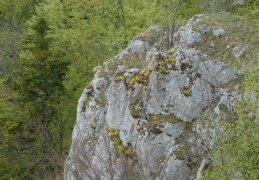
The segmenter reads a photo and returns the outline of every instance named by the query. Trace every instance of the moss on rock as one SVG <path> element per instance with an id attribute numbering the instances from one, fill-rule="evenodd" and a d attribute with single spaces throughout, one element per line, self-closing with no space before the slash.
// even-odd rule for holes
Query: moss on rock
<path id="1" fill-rule="evenodd" d="M 180 89 L 181 93 L 185 96 L 188 97 L 192 95 L 191 87 L 184 87 Z"/>
<path id="2" fill-rule="evenodd" d="M 120 139 L 119 135 L 119 131 L 118 129 L 110 128 L 108 130 L 112 141 L 113 141 L 117 156 L 117 157 L 124 156 L 125 156 L 134 160 L 137 160 L 137 156 L 134 151 L 132 145 L 130 144 L 126 147 L 123 145 Z"/>
<path id="3" fill-rule="evenodd" d="M 143 85 L 147 85 L 149 80 L 149 76 L 151 72 L 149 71 L 151 70 L 145 69 L 142 70 L 138 73 L 134 75 L 132 76 L 134 77 L 131 77 L 129 82 L 130 86 L 132 86 L 136 83 L 142 84 Z"/>

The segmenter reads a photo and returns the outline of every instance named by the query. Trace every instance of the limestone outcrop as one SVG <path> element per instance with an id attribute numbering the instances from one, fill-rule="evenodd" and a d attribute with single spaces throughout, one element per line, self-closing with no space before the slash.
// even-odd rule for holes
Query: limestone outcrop
<path id="1" fill-rule="evenodd" d="M 210 35 L 217 39 L 223 38 L 228 31 L 219 26 L 215 28 L 203 24 L 203 19 L 209 18 L 204 15 L 198 15 L 190 19 L 187 24 L 178 30 L 174 37 L 173 46 L 169 47 L 166 43 L 168 38 L 163 29 L 157 26 L 152 26 L 145 32 L 134 38 L 127 48 L 112 59 L 106 62 L 101 66 L 94 69 L 95 77 L 83 93 L 79 100 L 77 110 L 77 120 L 73 132 L 71 149 L 66 161 L 64 175 L 65 180 L 93 179 L 108 180 L 114 179 L 167 180 L 201 179 L 203 169 L 209 164 L 208 153 L 217 144 L 217 137 L 220 132 L 219 122 L 225 120 L 230 116 L 233 105 L 240 97 L 240 87 L 237 80 L 242 77 L 242 73 L 223 62 L 211 59 L 207 54 L 195 47 L 201 45 L 206 41 L 205 36 Z"/>

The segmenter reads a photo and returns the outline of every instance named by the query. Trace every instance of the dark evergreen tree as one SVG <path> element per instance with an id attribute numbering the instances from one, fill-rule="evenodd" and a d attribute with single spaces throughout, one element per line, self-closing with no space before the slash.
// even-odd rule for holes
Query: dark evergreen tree
<path id="1" fill-rule="evenodd" d="M 56 36 L 54 36 L 51 28 L 46 19 L 39 14 L 36 15 L 29 21 L 27 33 L 25 35 L 22 44 L 22 50 L 20 54 L 21 69 L 19 74 L 18 83 L 20 88 L 20 92 L 23 100 L 27 105 L 27 110 L 29 114 L 29 118 L 24 122 L 31 125 L 30 129 L 32 137 L 37 137 L 33 145 L 37 145 L 37 149 L 36 151 L 42 155 L 43 159 L 39 160 L 44 162 L 45 167 L 42 168 L 45 174 L 51 173 L 53 168 L 50 161 L 54 150 L 52 134 L 49 126 L 57 120 L 57 112 L 56 107 L 60 102 L 62 95 L 64 95 L 65 91 L 63 83 L 69 64 L 55 46 Z"/>

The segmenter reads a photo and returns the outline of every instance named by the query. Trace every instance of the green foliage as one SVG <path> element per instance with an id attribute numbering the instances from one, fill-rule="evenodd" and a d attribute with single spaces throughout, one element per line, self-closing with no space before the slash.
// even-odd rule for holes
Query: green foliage
<path id="1" fill-rule="evenodd" d="M 258 159 L 259 149 L 259 126 L 258 122 L 259 114 L 259 99 L 250 99 L 244 98 L 243 100 L 239 101 L 236 105 L 234 110 L 238 117 L 234 122 L 228 122 L 224 124 L 224 131 L 219 137 L 218 141 L 218 145 L 212 154 L 213 166 L 207 170 L 205 174 L 204 179 L 231 179 L 235 177 L 239 179 L 254 179 L 254 180 L 259 178 L 258 165 L 259 157 Z M 254 75 L 258 74 L 258 70 L 248 75 L 245 79 L 245 87 L 249 91 L 252 85 L 259 86 L 257 79 L 259 79 Z"/>
<path id="2" fill-rule="evenodd" d="M 245 4 L 240 5 L 240 4 L 233 7 L 231 10 L 233 13 L 238 14 L 240 15 L 250 17 L 248 18 L 258 19 L 259 11 L 259 0 L 245 0 L 244 3 Z"/>
<path id="3" fill-rule="evenodd" d="M 257 69 L 253 71 L 248 74 L 245 78 L 244 85 L 246 89 L 246 91 L 251 92 L 251 91 L 255 91 L 258 95 L 259 91 L 259 70 Z"/>
<path id="4" fill-rule="evenodd" d="M 17 170 L 17 163 L 14 167 L 13 165 L 14 159 L 10 159 L 12 158 L 6 156 L 6 154 L 10 150 L 8 146 L 10 142 L 14 141 L 15 135 L 13 135 L 19 133 L 19 128 L 21 123 L 21 119 L 16 118 L 19 116 L 20 110 L 19 106 L 18 105 L 15 101 L 16 96 L 17 96 L 15 92 L 10 90 L 6 85 L 2 79 L 0 79 L 0 132 L 0 174 L 4 176 L 2 177 L 7 180 L 7 177 L 12 177 L 12 176 Z"/>
<path id="5" fill-rule="evenodd" d="M 16 22 L 26 21 L 34 12 L 34 8 L 36 4 L 42 1 L 43 0 L 1 0 L 0 5 L 0 19 L 11 22 L 17 21 Z"/>
<path id="6" fill-rule="evenodd" d="M 42 177 L 54 175 L 60 171 L 59 166 L 62 167 L 55 157 L 55 154 L 61 153 L 58 158 L 62 157 L 63 143 L 63 138 L 64 121 L 59 118 L 59 106 L 65 91 L 63 83 L 68 68 L 69 62 L 63 55 L 59 42 L 57 42 L 58 36 L 56 33 L 57 29 L 52 27 L 60 23 L 54 18 L 48 18 L 46 11 L 50 9 L 48 5 L 53 9 L 57 11 L 55 7 L 57 1 L 52 1 L 51 4 L 44 4 L 36 9 L 36 15 L 28 22 L 27 29 L 24 35 L 22 43 L 22 49 L 20 53 L 20 64 L 21 64 L 17 79 L 17 83 L 20 95 L 20 99 L 23 103 L 24 108 L 21 114 L 24 122 L 22 123 L 21 127 L 27 130 L 27 133 L 22 133 L 21 137 L 23 138 L 20 143 L 25 142 L 27 146 L 29 145 L 32 147 L 24 147 L 26 153 L 17 149 L 19 154 L 17 158 L 22 160 L 24 164 L 19 167 L 27 170 L 22 173 L 17 174 L 17 176 L 29 179 L 34 179 L 34 177 Z M 35 162 L 30 162 L 29 159 L 35 156 Z M 53 138 L 61 140 L 57 145 L 57 141 L 53 141 Z M 55 125 L 55 131 L 52 131 L 53 125 Z M 58 132 L 55 138 L 55 132 Z"/>
<path id="7" fill-rule="evenodd" d="M 18 54 L 19 44 L 21 34 L 20 30 L 14 30 L 8 25 L 4 23 L 3 24 L 2 30 L 0 30 L 0 45 L 1 49 L 0 56 L 1 57 L 0 62 L 0 76 L 4 77 L 7 79 L 5 80 L 11 81 L 11 78 L 12 80 L 15 69 L 13 68 L 16 64 L 17 65 Z"/>
<path id="8" fill-rule="evenodd" d="M 181 24 L 179 20 L 189 19 L 194 14 L 207 11 L 208 7 L 203 7 L 204 1 L 200 0 L 108 0 L 82 0 L 78 1 L 72 0 L 0 0 L 0 43 L 1 49 L 0 58 L 0 168 L 1 179 L 26 179 L 47 178 L 54 179 L 56 175 L 62 174 L 64 158 L 68 152 L 71 139 L 71 130 L 75 121 L 76 108 L 77 102 L 82 90 L 93 77 L 92 68 L 112 57 L 127 45 L 128 41 L 151 25 L 155 24 L 162 25 L 168 32 L 178 28 Z M 230 10 L 237 14 L 254 18 L 258 17 L 258 1 L 247 0 L 244 5 L 236 6 Z M 246 57 L 245 63 L 253 61 L 258 55 L 258 42 L 257 33 L 253 33 L 249 39 L 253 42 L 251 50 L 252 57 Z M 144 70 L 131 79 L 131 84 L 138 83 L 148 84 L 149 71 Z M 145 65 L 140 61 L 141 57 L 132 56 L 127 60 L 127 68 L 138 67 L 142 70 Z M 247 89 L 257 91 L 256 81 L 257 73 L 247 77 L 247 82 L 254 82 L 247 85 Z M 165 74 L 169 70 L 167 64 L 175 64 L 175 59 L 164 59 L 160 68 L 164 68 Z M 152 44 L 159 34 L 141 35 Z M 43 145 L 46 139 L 44 131 L 51 136 L 51 144 L 48 149 Z M 133 156 L 132 146 L 122 150 L 126 156 Z M 117 80 L 123 80 L 123 76 L 117 76 Z M 117 68 L 117 64 L 111 64 L 112 68 Z M 259 24 L 251 23 L 253 28 Z M 99 104 L 105 104 L 101 98 Z M 117 140 L 118 146 L 122 143 Z M 175 51 L 172 47 L 171 54 Z M 239 26 L 233 26 L 234 30 Z M 235 36 L 241 36 L 240 32 Z M 136 111 L 135 117 L 139 116 Z M 247 66 L 250 68 L 254 64 Z"/>

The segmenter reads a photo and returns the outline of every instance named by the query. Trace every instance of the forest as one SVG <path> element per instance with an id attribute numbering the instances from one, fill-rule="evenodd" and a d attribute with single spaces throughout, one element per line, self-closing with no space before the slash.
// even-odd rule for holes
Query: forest
<path id="1" fill-rule="evenodd" d="M 258 20 L 259 12 L 259 0 L 246 0 L 241 3 L 234 0 L 0 0 L 0 7 L 0 180 L 21 179 L 25 180 L 36 179 L 62 179 L 65 160 L 69 152 L 73 127 L 76 120 L 76 108 L 78 100 L 83 90 L 93 77 L 93 68 L 102 64 L 126 47 L 131 39 L 145 30 L 152 25 L 158 25 L 166 29 L 172 29 L 176 30 L 195 14 L 206 13 L 210 14 L 225 11 L 245 18 L 249 21 Z M 237 104 L 235 110 L 237 120 L 235 125 L 227 124 L 234 131 L 228 131 L 222 137 L 222 144 L 210 155 L 214 156 L 223 151 L 229 152 L 229 159 L 225 164 L 209 169 L 205 176 L 209 179 L 227 179 L 226 172 L 232 172 L 233 164 L 237 164 L 244 169 L 244 179 L 259 179 L 258 164 L 259 144 L 258 123 L 249 122 L 252 117 L 246 113 L 254 110 L 254 116 L 259 117 L 259 101 L 251 102 L 242 101 Z M 247 74 L 243 87 L 259 93 L 259 70 L 257 66 L 246 70 Z M 243 129 L 242 122 L 248 120 L 249 131 Z M 250 154 L 249 159 L 241 155 L 235 159 L 235 153 L 244 154 Z M 233 141 L 229 142 L 225 137 L 233 137 Z M 246 140 L 249 145 L 243 145 L 242 140 Z M 247 136 L 243 137 L 241 132 L 245 132 Z"/>

